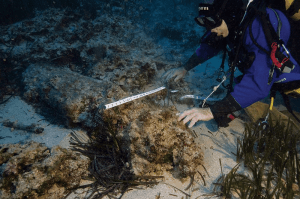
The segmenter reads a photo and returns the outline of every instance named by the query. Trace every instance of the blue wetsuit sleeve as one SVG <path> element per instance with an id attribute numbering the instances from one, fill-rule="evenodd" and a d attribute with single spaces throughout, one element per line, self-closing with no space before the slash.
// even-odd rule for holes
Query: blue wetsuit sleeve
<path id="1" fill-rule="evenodd" d="M 256 58 L 251 67 L 246 72 L 241 82 L 236 85 L 235 84 L 234 90 L 231 94 L 236 101 L 243 108 L 247 107 L 256 102 L 268 96 L 269 93 L 271 89 L 273 82 L 269 85 L 268 82 L 269 72 L 270 68 L 269 66 L 271 65 L 269 56 L 265 54 L 259 53 L 257 55 L 256 53 Z M 274 75 L 275 77 L 276 75 L 276 71 Z"/>

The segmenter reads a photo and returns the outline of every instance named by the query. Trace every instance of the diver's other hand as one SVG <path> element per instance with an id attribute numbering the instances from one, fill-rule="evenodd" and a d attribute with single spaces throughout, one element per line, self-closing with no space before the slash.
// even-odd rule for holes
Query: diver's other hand
<path id="1" fill-rule="evenodd" d="M 184 78 L 187 72 L 187 71 L 184 67 L 181 67 L 177 68 L 171 69 L 166 72 L 162 75 L 162 78 L 166 80 L 167 81 L 168 81 L 172 78 L 175 77 L 174 81 L 176 82 L 181 79 Z"/>
<path id="2" fill-rule="evenodd" d="M 185 111 L 179 116 L 178 121 L 182 121 L 180 120 L 184 119 L 183 122 L 185 124 L 189 121 L 190 121 L 189 128 L 193 127 L 196 122 L 201 120 L 202 121 L 208 121 L 214 118 L 212 113 L 210 109 L 211 108 L 195 108 Z"/>
<path id="3" fill-rule="evenodd" d="M 224 38 L 228 36 L 229 35 L 229 31 L 226 23 L 223 19 L 222 21 L 222 24 L 218 27 L 212 29 L 211 32 L 217 33 L 217 36 L 222 36 Z"/>

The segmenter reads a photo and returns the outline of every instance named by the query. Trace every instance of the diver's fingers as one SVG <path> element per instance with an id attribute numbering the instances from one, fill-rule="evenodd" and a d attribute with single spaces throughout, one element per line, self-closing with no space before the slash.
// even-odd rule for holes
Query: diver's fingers
<path id="1" fill-rule="evenodd" d="M 219 29 L 215 28 L 210 31 L 218 34 L 216 35 L 218 36 L 222 35 L 221 34 Z"/>
<path id="2" fill-rule="evenodd" d="M 175 79 L 174 78 L 174 82 L 175 82 L 179 81 L 182 77 L 178 75 L 177 75 Z"/>
<path id="3" fill-rule="evenodd" d="M 188 117 L 193 114 L 198 110 L 195 109 L 189 109 L 191 110 L 184 111 L 180 117 L 179 119 L 178 117 L 178 121 L 182 120 L 184 118 Z M 186 123 L 185 121 L 184 123 Z"/>
<path id="4" fill-rule="evenodd" d="M 189 114 L 191 115 L 187 115 L 182 121 L 184 124 L 188 123 L 194 116 L 194 114 Z"/>
<path id="5" fill-rule="evenodd" d="M 197 121 L 199 121 L 199 119 L 197 115 L 193 117 L 188 127 L 191 128 L 194 126 Z"/>
<path id="6" fill-rule="evenodd" d="M 191 109 L 186 111 L 185 111 L 179 116 L 178 121 L 180 121 L 188 115 L 189 115 L 195 112 L 195 109 Z"/>
<path id="7" fill-rule="evenodd" d="M 218 32 L 216 28 L 214 28 L 210 30 L 212 31 L 210 32 L 218 33 Z"/>
<path id="8" fill-rule="evenodd" d="M 191 113 L 193 114 L 188 115 L 184 118 L 183 123 L 185 124 L 191 120 L 192 120 L 192 118 L 196 116 L 196 113 Z"/>
<path id="9" fill-rule="evenodd" d="M 176 69 L 171 69 L 167 71 L 163 74 L 163 77 L 167 77 L 171 75 L 173 76 L 174 72 Z"/>
<path id="10" fill-rule="evenodd" d="M 168 76 L 170 72 L 171 71 L 169 71 L 165 72 L 162 76 L 162 78 L 164 78 Z"/>
<path id="11" fill-rule="evenodd" d="M 187 114 L 185 113 L 187 112 L 183 112 L 178 118 L 178 121 L 180 121 L 184 118 L 185 118 Z"/>
<path id="12" fill-rule="evenodd" d="M 180 121 L 186 116 L 184 115 L 183 114 L 183 113 L 179 115 L 178 120 L 179 121 Z"/>
<path id="13" fill-rule="evenodd" d="M 173 73 L 172 71 L 169 71 L 166 73 L 167 74 L 162 77 L 166 80 L 169 80 L 171 77 L 172 79 Z"/>
<path id="14" fill-rule="evenodd" d="M 171 74 L 167 74 L 169 75 L 165 78 L 167 81 L 171 79 L 174 75 L 174 73 L 169 73 Z"/>

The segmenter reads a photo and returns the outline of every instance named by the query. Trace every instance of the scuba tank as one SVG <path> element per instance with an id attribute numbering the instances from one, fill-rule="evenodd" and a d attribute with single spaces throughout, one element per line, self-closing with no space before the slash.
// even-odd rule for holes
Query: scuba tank
<path id="1" fill-rule="evenodd" d="M 285 13 L 288 17 L 294 21 L 299 21 L 300 19 L 300 1 L 298 0 L 265 0 L 265 3 L 266 1 L 268 7 L 279 10 Z"/>
<path id="2" fill-rule="evenodd" d="M 285 0 L 285 4 L 286 12 L 287 16 L 294 20 L 295 21 L 299 21 L 300 19 L 300 1 L 298 0 Z"/>

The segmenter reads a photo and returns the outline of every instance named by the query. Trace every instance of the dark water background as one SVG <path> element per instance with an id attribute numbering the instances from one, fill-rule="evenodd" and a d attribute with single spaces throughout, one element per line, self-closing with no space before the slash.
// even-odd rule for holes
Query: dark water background
<path id="1" fill-rule="evenodd" d="M 89 0 L 85 1 L 81 0 L 13 0 L 0 0 L 1 4 L 0 9 L 0 25 L 8 25 L 26 19 L 34 17 L 36 12 L 51 8 L 56 8 L 77 10 L 81 13 L 88 13 L 91 15 L 91 19 L 96 18 L 99 13 L 109 16 L 118 15 L 124 16 L 136 24 L 140 24 L 144 31 L 159 42 L 163 42 L 162 47 L 170 47 L 177 51 L 176 43 L 188 50 L 185 60 L 193 53 L 198 44 L 204 29 L 196 25 L 194 19 L 198 14 L 198 2 L 191 0 L 115 0 L 111 1 L 103 0 Z M 164 43 L 163 39 L 167 39 L 169 41 Z M 173 46 L 168 46 L 170 41 Z"/>

